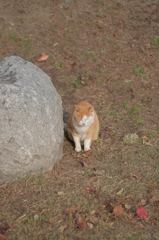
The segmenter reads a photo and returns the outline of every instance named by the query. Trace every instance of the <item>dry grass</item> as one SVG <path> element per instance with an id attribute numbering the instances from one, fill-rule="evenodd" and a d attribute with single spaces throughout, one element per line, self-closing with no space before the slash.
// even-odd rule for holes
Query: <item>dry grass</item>
<path id="1" fill-rule="evenodd" d="M 5 0 L 2 0 L 2 7 L 0 11 L 0 20 L 2 24 L 0 39 L 1 60 L 6 56 L 16 54 L 35 64 L 46 72 L 51 78 L 63 101 L 63 109 L 69 113 L 73 105 L 82 99 L 86 99 L 94 105 L 99 117 L 101 132 L 105 131 L 105 139 L 100 138 L 93 145 L 93 155 L 88 158 L 83 153 L 76 154 L 70 142 L 65 139 L 63 160 L 55 166 L 51 172 L 28 178 L 15 183 L 7 183 L 0 187 L 0 222 L 5 219 L 10 227 L 7 231 L 8 240 L 49 240 L 53 239 L 68 240 L 137 240 L 148 239 L 159 240 L 158 230 L 159 226 L 159 152 L 158 145 L 159 135 L 158 112 L 158 68 L 159 70 L 157 41 L 158 35 L 158 6 L 155 0 L 150 4 L 145 1 L 140 2 L 132 0 L 128 2 L 122 1 L 74 1 L 38 1 L 30 4 L 26 1 L 12 0 L 11 5 L 7 5 Z M 148 218 L 144 221 L 137 216 L 136 209 L 138 205 L 142 205 L 148 213 Z M 43 52 L 50 55 L 46 62 L 37 62 L 38 58 Z M 113 209 L 120 205 L 123 209 L 123 214 L 116 218 Z M 136 135 L 141 130 L 146 138 Z M 88 164 L 83 166 L 82 161 Z M 0 224 L 0 233 L 3 231 Z"/>

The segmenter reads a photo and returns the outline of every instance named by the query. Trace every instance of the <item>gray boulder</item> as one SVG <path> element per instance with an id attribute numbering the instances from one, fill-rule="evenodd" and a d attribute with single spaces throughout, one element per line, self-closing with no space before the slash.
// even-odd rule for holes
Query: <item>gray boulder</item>
<path id="1" fill-rule="evenodd" d="M 34 174 L 51 170 L 56 162 L 62 159 L 63 145 L 63 122 L 62 103 L 61 99 L 47 74 L 33 64 L 16 56 L 4 58 L 0 65 L 0 184 L 5 182 L 12 181 Z"/>

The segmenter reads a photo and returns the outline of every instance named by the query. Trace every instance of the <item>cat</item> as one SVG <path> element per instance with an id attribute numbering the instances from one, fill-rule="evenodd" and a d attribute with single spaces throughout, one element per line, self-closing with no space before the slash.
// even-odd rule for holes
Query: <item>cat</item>
<path id="1" fill-rule="evenodd" d="M 91 143 L 98 138 L 99 128 L 99 122 L 98 117 L 94 108 L 90 103 L 85 100 L 84 100 L 75 105 L 74 111 L 73 112 L 70 116 L 67 125 L 67 130 L 69 138 L 75 143 L 75 150 L 76 152 L 80 152 L 82 148 L 81 149 L 81 145 L 84 145 L 84 151 L 89 151 L 91 148 Z"/>

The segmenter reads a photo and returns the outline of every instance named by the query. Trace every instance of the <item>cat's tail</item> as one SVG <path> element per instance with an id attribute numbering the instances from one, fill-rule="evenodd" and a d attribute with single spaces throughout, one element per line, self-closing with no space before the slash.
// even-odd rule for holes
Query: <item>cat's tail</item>
<path id="1" fill-rule="evenodd" d="M 64 132 L 67 132 L 67 125 L 68 124 L 64 123 Z"/>
<path id="2" fill-rule="evenodd" d="M 67 132 L 67 123 L 70 115 L 69 112 L 67 112 L 63 110 L 63 117 L 64 127 L 64 131 Z"/>

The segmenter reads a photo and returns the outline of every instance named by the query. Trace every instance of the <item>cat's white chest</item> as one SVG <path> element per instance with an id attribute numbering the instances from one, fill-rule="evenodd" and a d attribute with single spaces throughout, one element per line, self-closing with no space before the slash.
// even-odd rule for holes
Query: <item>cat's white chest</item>
<path id="1" fill-rule="evenodd" d="M 94 116 L 92 116 L 87 120 L 87 124 L 83 126 L 82 123 L 82 119 L 80 123 L 76 122 L 73 116 L 72 119 L 72 120 L 75 128 L 79 136 L 81 142 L 83 142 L 85 140 L 86 136 L 86 134 L 90 126 L 93 122 L 94 120 Z M 85 118 L 84 116 L 83 118 Z"/>
<path id="2" fill-rule="evenodd" d="M 75 125 L 75 128 L 77 132 L 79 135 L 80 141 L 84 141 L 86 137 L 86 132 L 88 131 L 89 127 L 90 126 L 81 126 Z"/>

